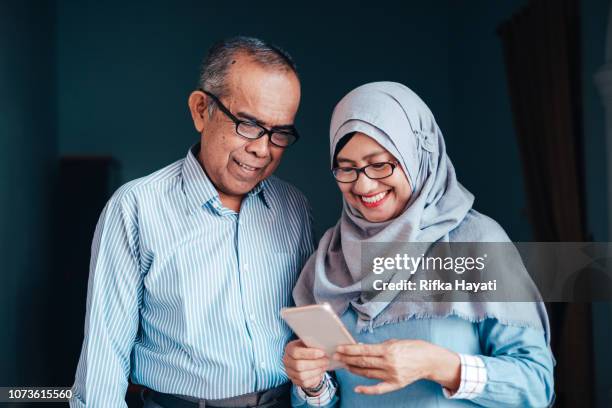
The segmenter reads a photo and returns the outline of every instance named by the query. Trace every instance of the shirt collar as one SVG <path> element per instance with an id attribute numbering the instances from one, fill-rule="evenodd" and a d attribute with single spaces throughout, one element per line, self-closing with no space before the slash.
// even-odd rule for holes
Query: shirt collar
<path id="1" fill-rule="evenodd" d="M 187 198 L 191 210 L 193 211 L 207 204 L 211 205 L 220 213 L 222 207 L 218 192 L 213 184 L 210 180 L 197 158 L 200 150 L 200 143 L 197 143 L 189 149 L 182 168 L 182 179 L 184 192 Z M 247 194 L 245 198 L 257 195 L 262 199 L 267 208 L 271 208 L 269 201 L 265 196 L 268 192 L 269 188 L 269 184 L 268 180 L 264 180 L 259 183 Z"/>

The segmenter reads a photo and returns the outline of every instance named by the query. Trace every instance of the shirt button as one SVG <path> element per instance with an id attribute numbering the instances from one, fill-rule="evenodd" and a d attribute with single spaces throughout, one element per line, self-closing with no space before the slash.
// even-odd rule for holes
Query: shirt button
<path id="1" fill-rule="evenodd" d="M 254 313 L 253 313 L 251 314 L 250 315 L 250 320 L 254 322 L 255 322 L 256 318 Z"/>
<path id="2" fill-rule="evenodd" d="M 266 365 L 265 362 L 261 361 L 263 362 L 260 362 L 260 366 L 261 368 L 265 368 Z"/>
<path id="3" fill-rule="evenodd" d="M 243 264 L 243 268 L 242 266 L 243 271 L 248 271 L 248 263 Z"/>

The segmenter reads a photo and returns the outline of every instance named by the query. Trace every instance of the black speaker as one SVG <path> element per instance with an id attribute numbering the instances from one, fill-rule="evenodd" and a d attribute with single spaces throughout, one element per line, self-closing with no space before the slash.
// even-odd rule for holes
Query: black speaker
<path id="1" fill-rule="evenodd" d="M 111 157 L 103 156 L 68 156 L 60 158 L 54 222 L 54 253 L 55 267 L 49 290 L 51 308 L 47 343 L 50 347 L 47 353 L 49 372 L 53 384 L 68 386 L 73 384 L 83 338 L 88 276 L 92 241 L 96 225 L 103 207 L 119 184 L 119 163 Z"/>

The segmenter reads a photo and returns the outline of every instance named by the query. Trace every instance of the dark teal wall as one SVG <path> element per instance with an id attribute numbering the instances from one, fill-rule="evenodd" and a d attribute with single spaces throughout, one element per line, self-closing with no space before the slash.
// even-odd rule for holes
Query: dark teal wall
<path id="1" fill-rule="evenodd" d="M 52 255 L 48 249 L 50 225 L 52 221 L 51 201 L 57 152 L 54 46 L 54 3 L 49 1 L 0 1 L 0 212 L 1 216 L 0 235 L 0 251 L 2 258 L 0 275 L 0 386 L 25 385 L 40 380 L 45 351 L 42 346 L 45 333 L 41 326 L 47 298 L 45 290 Z"/>
<path id="2" fill-rule="evenodd" d="M 607 230 L 608 220 L 607 190 L 608 186 L 607 177 L 605 123 L 605 115 L 602 100 L 594 82 L 594 75 L 602 66 L 605 62 L 606 32 L 609 14 L 610 0 L 583 0 L 581 8 L 582 48 L 582 75 L 584 124 L 586 181 L 587 192 L 587 220 L 589 229 L 595 241 L 605 241 L 609 239 Z"/>
<path id="3" fill-rule="evenodd" d="M 450 14 L 455 17 L 450 19 L 449 36 L 450 56 L 449 60 L 451 113 L 453 134 L 447 135 L 448 148 L 460 178 L 468 189 L 476 195 L 475 208 L 499 221 L 514 241 L 530 241 L 531 231 L 526 211 L 527 205 L 524 190 L 523 173 L 513 123 L 500 38 L 495 34 L 498 26 L 527 2 L 523 0 L 496 2 L 485 0 L 466 1 L 450 2 Z"/>
<path id="4" fill-rule="evenodd" d="M 303 98 L 297 122 L 304 138 L 286 154 L 278 174 L 297 185 L 311 199 L 318 235 L 336 222 L 340 209 L 340 196 L 328 172 L 328 126 L 333 105 L 349 90 L 362 83 L 377 80 L 395 80 L 410 86 L 430 105 L 444 133 L 461 181 L 476 195 L 476 208 L 498 220 L 515 240 L 529 240 L 530 230 L 524 211 L 525 205 L 521 170 L 509 106 L 500 44 L 495 32 L 498 23 L 513 12 L 523 1 L 506 2 L 503 7 L 486 1 L 460 2 L 438 0 L 433 2 L 389 3 L 387 7 L 370 4 L 355 6 L 328 4 L 325 11 L 315 6 L 253 6 L 246 2 L 212 6 L 202 2 L 185 2 L 183 7 L 162 2 L 98 4 L 92 1 L 63 1 L 58 3 L 59 145 L 61 153 L 111 153 L 122 162 L 124 180 L 140 177 L 183 156 L 189 145 L 197 140 L 186 107 L 186 99 L 196 80 L 199 62 L 209 45 L 217 39 L 237 33 L 258 36 L 279 44 L 292 53 L 302 73 Z"/>
<path id="5" fill-rule="evenodd" d="M 594 81 L 594 75 L 605 63 L 606 32 L 610 8 L 610 0 L 583 0 L 581 9 L 583 78 L 583 100 L 584 122 L 587 207 L 587 223 L 595 241 L 610 241 L 607 229 L 610 203 L 607 203 L 607 193 L 610 183 L 607 179 L 605 121 L 605 116 L 602 101 Z M 593 303 L 593 345 L 596 357 L 594 361 L 596 376 L 595 390 L 598 406 L 605 407 L 612 406 L 612 375 L 609 370 L 612 365 L 612 351 L 609 346 L 612 338 L 612 303 Z"/>
<path id="6" fill-rule="evenodd" d="M 398 2 L 385 8 L 371 2 L 354 8 L 329 2 L 323 10 L 314 4 L 264 6 L 246 2 L 231 3 L 187 2 L 170 6 L 165 2 L 149 2 L 146 6 L 116 1 L 100 6 L 94 1 L 58 2 L 59 129 L 60 153 L 111 153 L 122 162 L 124 180 L 142 176 L 185 155 L 189 145 L 198 140 L 186 107 L 187 96 L 194 87 L 201 59 L 212 42 L 224 37 L 237 34 L 259 36 L 286 48 L 294 57 L 302 74 L 303 98 L 297 121 L 303 137 L 298 144 L 287 152 L 278 174 L 297 185 L 310 198 L 319 234 L 336 222 L 340 209 L 340 195 L 328 171 L 328 127 L 333 105 L 349 90 L 363 83 L 376 80 L 395 80 L 409 85 L 428 102 L 444 130 L 452 127 L 449 110 L 448 10 L 446 1 L 418 2 L 408 7 Z"/>

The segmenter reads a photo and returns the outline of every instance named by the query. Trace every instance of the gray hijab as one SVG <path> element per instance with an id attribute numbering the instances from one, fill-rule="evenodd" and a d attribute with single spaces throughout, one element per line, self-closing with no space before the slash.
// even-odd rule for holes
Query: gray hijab
<path id="1" fill-rule="evenodd" d="M 392 300 L 387 293 L 384 298 L 367 298 L 361 290 L 363 282 L 372 276 L 361 267 L 361 248 L 364 243 L 422 242 L 510 242 L 508 236 L 494 220 L 472 209 L 474 196 L 457 181 L 454 168 L 446 152 L 444 138 L 429 108 L 415 93 L 403 85 L 391 82 L 375 82 L 358 87 L 345 96 L 334 109 L 330 129 L 330 156 L 332 160 L 337 144 L 342 137 L 353 132 L 360 132 L 374 139 L 398 160 L 412 187 L 412 195 L 403 213 L 396 218 L 380 223 L 369 222 L 354 208 L 344 201 L 342 214 L 338 223 L 324 234 L 315 253 L 308 260 L 293 292 L 296 305 L 328 302 L 339 316 L 351 306 L 358 313 L 357 331 L 414 318 L 442 318 L 453 315 L 475 322 L 494 317 L 504 324 L 543 329 L 549 341 L 549 322 L 542 302 L 420 302 L 399 291 Z M 522 265 L 507 273 L 527 274 Z"/>

